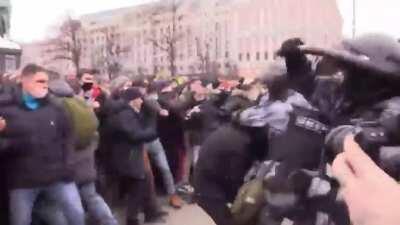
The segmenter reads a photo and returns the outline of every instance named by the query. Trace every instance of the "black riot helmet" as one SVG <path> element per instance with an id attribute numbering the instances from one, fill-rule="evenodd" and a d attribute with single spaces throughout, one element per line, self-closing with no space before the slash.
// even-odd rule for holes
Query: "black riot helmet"
<path id="1" fill-rule="evenodd" d="M 389 74 L 400 77 L 400 43 L 396 39 L 384 34 L 367 34 L 354 39 L 348 39 L 343 41 L 342 44 L 344 49 L 352 54 L 360 56 L 360 59 L 370 64 L 370 66 L 381 72 Z"/>
<path id="2" fill-rule="evenodd" d="M 357 110 L 361 108 L 368 107 L 375 103 L 385 100 L 394 96 L 400 95 L 400 43 L 395 39 L 389 36 L 381 34 L 367 34 L 354 39 L 347 39 L 343 41 L 340 49 L 332 49 L 316 48 L 301 46 L 300 48 L 303 53 L 323 56 L 333 59 L 340 68 L 344 76 L 343 89 L 344 103 L 349 106 L 350 111 Z"/>

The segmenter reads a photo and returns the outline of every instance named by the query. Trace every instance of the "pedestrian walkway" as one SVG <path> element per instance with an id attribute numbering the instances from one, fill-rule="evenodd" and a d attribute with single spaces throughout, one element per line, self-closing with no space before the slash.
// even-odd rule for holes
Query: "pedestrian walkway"
<path id="1" fill-rule="evenodd" d="M 185 205 L 182 209 L 178 210 L 173 209 L 168 207 L 164 207 L 164 209 L 168 211 L 170 215 L 165 219 L 167 219 L 166 223 L 148 223 L 148 225 L 215 225 L 215 224 L 209 216 L 200 208 L 196 205 L 194 204 L 190 204 L 192 205 Z M 117 210 L 117 216 L 119 220 L 121 225 L 125 225 L 125 221 L 121 218 L 126 218 L 121 211 L 123 210 Z"/>
<path id="2" fill-rule="evenodd" d="M 162 224 L 161 223 L 151 224 L 152 225 L 215 225 L 211 218 L 196 205 L 194 204 L 192 205 L 186 205 L 180 210 L 168 209 L 168 210 L 170 214 L 168 218 L 166 223 Z"/>

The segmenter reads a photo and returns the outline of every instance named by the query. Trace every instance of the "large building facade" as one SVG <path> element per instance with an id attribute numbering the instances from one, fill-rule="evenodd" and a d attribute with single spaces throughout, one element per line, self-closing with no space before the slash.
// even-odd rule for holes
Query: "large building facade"
<path id="1" fill-rule="evenodd" d="M 107 66 L 112 62 L 117 62 L 121 65 L 122 73 L 139 74 L 168 74 L 171 70 L 171 58 L 175 58 L 175 74 L 200 74 L 212 71 L 222 74 L 237 73 L 242 76 L 256 76 L 264 72 L 269 63 L 279 59 L 275 55 L 283 41 L 292 37 L 301 37 L 307 44 L 321 46 L 331 46 L 342 39 L 342 19 L 337 5 L 336 0 L 191 0 L 165 0 L 148 4 L 85 15 L 81 17 L 82 29 L 79 36 L 82 47 L 82 67 L 97 67 L 107 74 Z"/>

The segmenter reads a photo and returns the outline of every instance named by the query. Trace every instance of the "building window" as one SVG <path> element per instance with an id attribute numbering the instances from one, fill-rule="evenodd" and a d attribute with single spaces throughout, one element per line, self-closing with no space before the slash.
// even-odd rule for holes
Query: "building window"
<path id="1" fill-rule="evenodd" d="M 256 55 L 256 60 L 259 61 L 260 59 L 260 52 L 257 52 Z"/>
<path id="2" fill-rule="evenodd" d="M 241 60 L 242 62 L 242 53 L 240 53 L 238 57 L 240 62 Z"/>
<path id="3" fill-rule="evenodd" d="M 264 54 L 264 59 L 267 60 L 268 60 L 268 58 L 269 56 L 267 51 L 265 51 Z"/>
<path id="4" fill-rule="evenodd" d="M 247 53 L 246 57 L 248 62 L 249 60 L 250 62 L 251 58 L 250 53 Z"/>
<path id="5" fill-rule="evenodd" d="M 225 53 L 225 58 L 229 58 L 229 52 L 227 50 Z"/>

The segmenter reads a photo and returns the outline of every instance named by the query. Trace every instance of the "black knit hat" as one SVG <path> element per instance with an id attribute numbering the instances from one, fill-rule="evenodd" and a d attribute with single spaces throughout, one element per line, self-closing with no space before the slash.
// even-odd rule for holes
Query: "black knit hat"
<path id="1" fill-rule="evenodd" d="M 143 96 L 139 89 L 137 88 L 131 88 L 124 90 L 121 94 L 121 98 L 128 102 L 138 98 L 142 98 Z"/>

